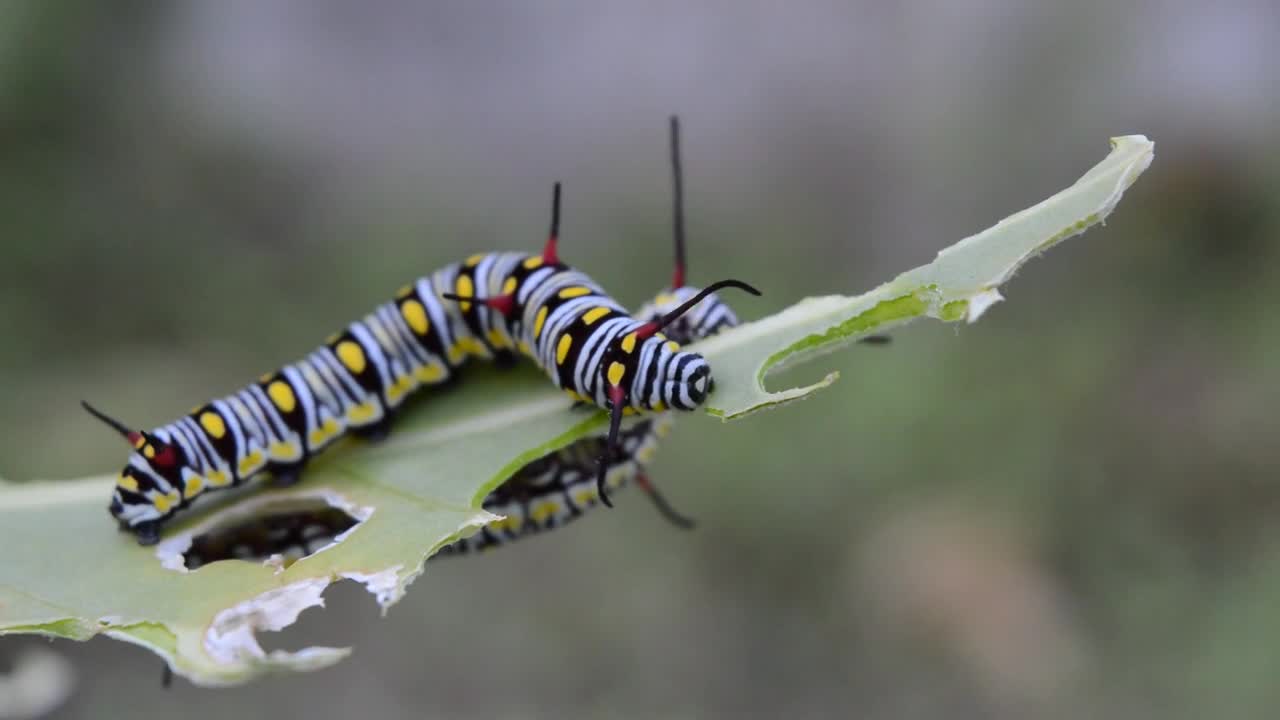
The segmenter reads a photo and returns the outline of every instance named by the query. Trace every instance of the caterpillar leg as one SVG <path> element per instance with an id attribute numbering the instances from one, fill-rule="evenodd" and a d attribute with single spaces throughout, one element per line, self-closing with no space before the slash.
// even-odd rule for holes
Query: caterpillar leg
<path id="1" fill-rule="evenodd" d="M 298 483 L 301 479 L 305 462 L 298 462 L 293 464 L 283 465 L 272 465 L 270 469 L 271 477 L 270 483 L 272 487 L 281 488 L 288 488 Z"/>
<path id="2" fill-rule="evenodd" d="M 686 530 L 693 530 L 696 526 L 695 521 L 675 510 L 662 494 L 658 490 L 647 475 L 642 472 L 636 476 L 636 484 L 650 499 L 663 517 L 676 527 Z"/>
<path id="3" fill-rule="evenodd" d="M 515 368 L 519 363 L 519 356 L 512 352 L 507 350 L 499 350 L 494 353 L 493 358 L 493 365 L 500 370 L 509 370 Z"/>
<path id="4" fill-rule="evenodd" d="M 374 424 L 352 429 L 352 434 L 370 443 L 377 443 L 382 441 L 389 437 L 391 430 L 391 418 L 389 414 L 381 420 Z"/>
<path id="5" fill-rule="evenodd" d="M 156 544 L 159 540 L 159 533 L 160 525 L 159 521 L 153 520 L 140 523 L 131 527 L 131 531 L 135 534 L 137 541 L 140 546 L 148 546 Z"/>
<path id="6" fill-rule="evenodd" d="M 162 689 L 168 689 L 171 687 L 173 678 L 173 672 L 167 661 L 163 661 L 163 667 L 161 681 L 161 685 Z"/>

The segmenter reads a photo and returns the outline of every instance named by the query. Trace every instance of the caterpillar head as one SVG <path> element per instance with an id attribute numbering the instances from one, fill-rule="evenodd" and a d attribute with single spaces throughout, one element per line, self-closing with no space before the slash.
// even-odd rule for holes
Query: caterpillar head
<path id="1" fill-rule="evenodd" d="M 136 533 L 141 544 L 152 544 L 158 540 L 158 527 L 163 520 L 176 511 L 183 501 L 181 470 L 188 463 L 181 448 L 155 433 L 133 430 L 89 405 L 81 402 L 88 412 L 121 434 L 133 449 L 117 480 L 108 510 L 120 524 L 121 528 Z"/>
<path id="2" fill-rule="evenodd" d="M 705 358 L 699 354 L 682 349 L 680 344 L 654 329 L 654 323 L 632 324 L 631 329 L 616 336 L 602 356 L 597 384 L 604 392 L 596 399 L 608 407 L 619 405 L 637 410 L 659 412 L 669 409 L 691 411 L 704 403 L 711 388 L 711 369 Z"/>
<path id="3" fill-rule="evenodd" d="M 640 323 L 628 332 L 619 333 L 610 342 L 600 366 L 601 378 L 609 406 L 615 407 L 622 403 L 638 409 L 651 410 L 673 409 L 690 410 L 702 405 L 711 389 L 710 365 L 701 355 L 681 349 L 679 343 L 660 332 L 672 326 L 722 287 L 734 287 L 756 295 L 761 294 L 753 287 L 738 280 L 723 280 L 690 294 L 673 309 L 648 322 Z M 728 309 L 717 300 L 721 308 Z"/>

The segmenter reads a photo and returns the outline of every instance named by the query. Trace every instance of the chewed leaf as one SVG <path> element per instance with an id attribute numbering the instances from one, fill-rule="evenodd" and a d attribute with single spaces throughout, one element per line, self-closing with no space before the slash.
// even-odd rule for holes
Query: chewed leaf
<path id="1" fill-rule="evenodd" d="M 1113 138 L 1111 153 L 1070 187 L 1053 196 L 941 251 L 933 262 L 907 272 L 868 293 L 854 297 L 835 296 L 807 299 L 780 313 L 720 335 L 697 346 L 716 370 L 717 390 L 706 405 L 709 412 L 727 420 L 804 396 L 836 380 L 834 373 L 813 386 L 770 392 L 763 385 L 767 373 L 836 349 L 863 337 L 925 315 L 945 321 L 975 321 L 993 304 L 1003 299 L 998 290 L 1026 260 L 1106 219 L 1130 184 L 1147 168 L 1153 157 L 1153 143 L 1141 135 Z"/>
<path id="2" fill-rule="evenodd" d="M 349 440 L 311 462 L 302 483 L 285 490 L 255 485 L 229 493 L 167 526 L 159 546 L 144 548 L 116 532 L 106 511 L 113 475 L 63 482 L 0 483 L 0 633 L 35 633 L 83 641 L 100 633 L 140 645 L 164 657 L 175 671 L 202 685 L 234 684 L 274 670 L 307 670 L 329 665 L 346 656 L 346 649 L 325 648 L 264 652 L 255 633 L 282 629 L 308 608 L 323 604 L 323 593 L 330 583 L 346 578 L 364 584 L 384 609 L 398 601 L 434 550 L 496 518 L 480 509 L 484 495 L 525 463 L 603 427 L 603 415 L 571 410 L 568 401 L 532 368 L 506 373 L 476 367 L 461 388 L 426 394 L 403 414 L 390 440 L 375 446 Z M 811 387 L 770 392 L 762 386 L 767 372 L 841 347 L 859 338 L 925 315 L 948 321 L 975 320 L 1000 297 L 997 289 L 1030 257 L 1104 219 L 1152 158 L 1153 145 L 1142 136 L 1114 139 L 1112 154 L 1067 190 L 941 252 L 934 261 L 861 296 L 809 298 L 773 316 L 726 332 L 698 346 L 715 368 L 716 388 L 706 407 L 713 414 L 728 419 L 804 396 L 835 380 L 834 373 Z"/>
<path id="3" fill-rule="evenodd" d="M 165 658 L 176 672 L 204 685 L 233 684 L 272 670 L 306 670 L 324 667 L 345 657 L 347 649 L 325 648 L 264 652 L 254 633 L 288 627 L 306 608 L 323 605 L 322 592 L 334 581 L 347 578 L 365 585 L 384 609 L 397 602 L 435 548 L 496 518 L 477 508 L 488 488 L 526 462 L 581 435 L 600 421 L 591 413 L 569 412 L 562 394 L 546 392 L 545 379 L 531 369 L 500 376 L 481 368 L 471 386 L 423 402 L 390 440 L 374 448 L 352 441 L 323 454 L 309 467 L 305 481 L 285 491 L 252 486 L 204 510 L 178 516 L 155 547 L 139 547 L 128 534 L 118 534 L 106 510 L 113 477 L 7 485 L 0 489 L 0 634 L 22 632 L 85 640 L 99 633 L 144 646 Z M 320 538 L 307 556 L 287 564 L 281 556 L 269 561 L 196 562 L 195 551 L 217 552 L 217 543 L 203 540 L 257 518 L 327 511 L 349 520 L 336 536 Z"/>

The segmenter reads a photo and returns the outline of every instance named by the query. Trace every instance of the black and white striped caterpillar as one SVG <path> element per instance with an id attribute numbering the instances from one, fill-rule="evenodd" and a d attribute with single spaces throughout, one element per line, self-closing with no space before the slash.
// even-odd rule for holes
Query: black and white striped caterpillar
<path id="1" fill-rule="evenodd" d="M 684 350 L 663 332 L 721 287 L 734 287 L 758 295 L 758 291 L 737 279 L 713 283 L 654 320 L 634 320 L 589 277 L 561 262 L 558 253 L 560 186 L 556 183 L 550 234 L 541 254 L 502 253 L 480 254 L 447 266 L 401 289 L 393 300 L 348 327 L 299 362 L 288 365 L 229 396 L 211 401 L 173 422 L 149 431 L 134 430 L 84 403 L 89 412 L 121 433 L 134 448 L 117 481 L 109 509 L 113 516 L 144 545 L 157 543 L 162 524 L 205 492 L 241 484 L 265 470 L 283 487 L 297 482 L 307 460 L 349 432 L 373 439 L 386 435 L 395 412 L 417 389 L 443 383 L 470 358 L 501 360 L 526 354 L 575 400 L 610 410 L 610 424 L 603 451 L 596 461 L 595 496 L 609 506 L 605 483 L 611 459 L 617 454 L 623 413 L 693 410 L 703 403 L 712 385 L 710 366 L 702 356 Z M 677 269 L 677 286 L 683 286 L 683 266 Z"/>
<path id="2" fill-rule="evenodd" d="M 611 492 L 633 482 L 652 500 L 663 515 L 679 528 L 692 528 L 693 522 L 675 511 L 649 478 L 646 469 L 660 441 L 669 431 L 674 419 L 669 412 L 638 421 L 621 431 L 615 447 L 611 451 L 604 436 L 587 437 L 542 457 L 522 468 L 486 496 L 483 508 L 503 518 L 487 525 L 474 534 L 454 542 L 438 551 L 437 557 L 483 551 L 532 535 L 559 528 L 580 517 L 598 504 L 595 480 L 598 457 L 607 456 L 606 486 Z M 667 328 L 667 335 L 682 345 L 702 339 L 739 323 L 730 307 L 714 294 L 707 297 L 680 322 Z M 697 295 L 697 289 L 689 287 L 666 289 L 635 315 L 642 320 L 659 317 L 686 300 Z"/>
<path id="3" fill-rule="evenodd" d="M 621 431 L 615 447 L 609 449 L 606 436 L 586 437 L 526 465 L 488 494 L 482 508 L 502 517 L 474 534 L 441 548 L 434 557 L 484 551 L 535 534 L 546 532 L 568 524 L 599 504 L 593 479 L 599 457 L 607 458 L 606 486 L 612 491 L 634 481 L 671 523 L 685 529 L 693 528 L 693 521 L 675 511 L 649 478 L 646 469 L 662 437 L 668 433 L 675 419 L 667 412 L 640 421 Z M 673 191 L 674 272 L 671 285 L 646 304 L 633 317 L 642 322 L 656 322 L 699 294 L 699 289 L 685 285 L 687 272 L 683 204 L 683 179 L 678 118 L 670 118 L 670 151 Z M 675 322 L 665 327 L 665 333 L 680 346 L 704 339 L 739 323 L 735 312 L 715 294 L 708 295 Z"/>
<path id="4" fill-rule="evenodd" d="M 442 547 L 432 559 L 482 551 L 562 527 L 599 505 L 594 479 L 597 459 L 606 452 L 605 435 L 586 437 L 527 464 L 489 493 L 483 502 L 483 508 L 501 517 L 485 526 L 475 534 Z M 258 517 L 240 525 L 196 537 L 184 556 L 187 569 L 194 569 L 218 560 L 232 558 L 260 562 L 276 557 L 287 565 L 333 542 L 334 538 L 357 522 L 343 512 L 330 508 L 280 513 Z M 669 412 L 641 419 L 620 431 L 617 449 L 607 456 L 606 486 L 611 493 L 634 481 L 673 525 L 690 529 L 694 523 L 674 510 L 649 479 L 646 467 L 675 420 Z M 667 331 L 670 337 L 684 344 L 737 324 L 737 318 L 728 306 L 713 294 Z M 658 317 L 697 291 L 687 287 L 664 291 L 634 316 L 640 319 Z"/>

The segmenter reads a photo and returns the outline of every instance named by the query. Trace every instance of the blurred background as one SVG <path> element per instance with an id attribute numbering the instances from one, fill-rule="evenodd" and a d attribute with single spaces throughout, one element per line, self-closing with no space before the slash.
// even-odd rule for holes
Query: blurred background
<path id="1" fill-rule="evenodd" d="M 692 280 L 742 276 L 768 290 L 764 299 L 736 302 L 744 318 L 760 317 L 810 294 L 862 292 L 1070 183 L 1106 154 L 1108 136 L 1142 132 L 1158 142 L 1156 160 L 1107 223 L 1024 269 L 978 326 L 910 325 L 885 349 L 857 348 L 796 371 L 795 380 L 838 367 L 844 379 L 810 401 L 727 426 L 690 417 L 667 442 L 652 472 L 674 502 L 701 522 L 693 534 L 670 529 L 637 493 L 565 530 L 480 558 L 438 562 L 384 621 L 364 589 L 344 583 L 266 646 L 356 645 L 354 657 L 332 669 L 220 691 L 158 687 L 160 661 L 142 649 L 108 640 L 51 645 L 75 666 L 79 684 L 55 717 L 782 717 L 1263 717 L 1280 710 L 1280 497 L 1276 410 L 1280 399 L 1280 164 L 1280 9 L 1262 0 L 1047 3 L 968 2 L 364 3 L 325 2 L 105 3 L 11 0 L 0 7 L 0 476 L 16 480 L 105 474 L 120 463 L 118 443 L 76 406 L 84 396 L 149 427 L 303 353 L 413 277 L 480 250 L 538 248 L 552 179 L 566 182 L 565 255 L 635 307 L 670 277 L 667 115 L 683 116 Z M 0 666 L 46 640 L 0 640 Z"/>

